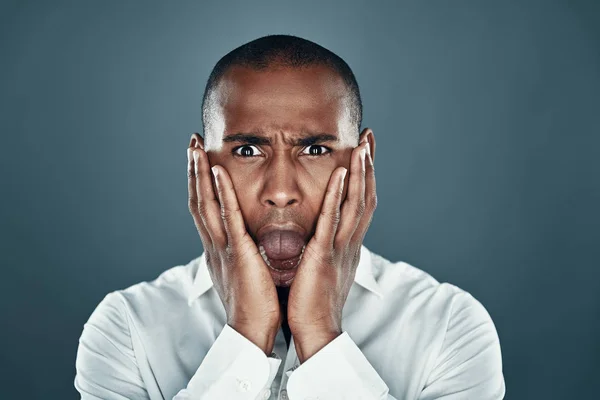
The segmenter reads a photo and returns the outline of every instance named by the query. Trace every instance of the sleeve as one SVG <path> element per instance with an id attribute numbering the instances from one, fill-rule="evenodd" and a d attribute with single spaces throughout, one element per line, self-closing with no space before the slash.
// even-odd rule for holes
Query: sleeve
<path id="1" fill-rule="evenodd" d="M 388 393 L 389 389 L 358 347 L 347 333 L 344 332 L 333 340 L 299 366 L 285 373 L 288 377 L 287 392 L 290 400 L 312 398 L 316 399 L 341 400 L 345 399 L 362 400 L 394 400 Z"/>
<path id="2" fill-rule="evenodd" d="M 226 324 L 208 352 L 197 370 L 190 380 L 186 388 L 177 393 L 173 400 L 220 400 L 224 399 L 233 400 L 249 400 L 268 399 L 271 394 L 270 387 L 276 375 L 282 360 L 273 352 L 268 358 L 263 350 L 230 326 Z"/>
<path id="3" fill-rule="evenodd" d="M 452 313 L 441 349 L 434 366 L 420 395 L 418 400 L 432 400 L 436 399 L 453 400 L 473 399 L 490 400 L 499 400 L 504 398 L 505 392 L 505 383 L 502 370 L 502 359 L 499 338 L 493 322 L 489 314 L 482 304 L 467 292 L 462 292 L 455 298 L 452 308 Z"/>
<path id="4" fill-rule="evenodd" d="M 94 399 L 115 400 L 138 399 L 149 399 L 146 389 L 139 370 L 132 345 L 128 324 L 126 318 L 122 312 L 122 300 L 118 292 L 111 292 L 103 299 L 93 312 L 84 326 L 79 341 L 76 359 L 76 373 L 74 385 L 83 400 Z"/>

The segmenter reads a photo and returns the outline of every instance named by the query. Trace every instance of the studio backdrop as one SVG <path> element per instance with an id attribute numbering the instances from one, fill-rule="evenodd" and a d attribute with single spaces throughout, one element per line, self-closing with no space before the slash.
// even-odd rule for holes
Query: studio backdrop
<path id="1" fill-rule="evenodd" d="M 298 35 L 330 49 L 349 63 L 359 83 L 364 107 L 363 127 L 371 127 L 377 140 L 376 169 L 378 205 L 364 244 L 390 260 L 408 262 L 443 282 L 450 282 L 474 295 L 485 306 L 494 321 L 500 339 L 508 399 L 560 399 L 595 398 L 599 393 L 600 357 L 600 15 L 597 1 L 292 1 L 23 1 L 0 3 L 0 162 L 1 172 L 0 243 L 2 324 L 1 337 L 1 399 L 77 399 L 73 384 L 78 339 L 88 317 L 106 293 L 156 278 L 161 272 L 199 256 L 204 251 L 187 206 L 186 150 L 192 132 L 201 132 L 201 99 L 207 77 L 215 62 L 233 48 L 266 34 L 281 33 Z"/>

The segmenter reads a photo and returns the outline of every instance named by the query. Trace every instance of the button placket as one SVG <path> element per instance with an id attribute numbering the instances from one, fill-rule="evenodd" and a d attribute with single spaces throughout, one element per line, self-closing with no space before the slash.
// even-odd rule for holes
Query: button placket
<path id="1" fill-rule="evenodd" d="M 281 379 L 281 384 L 282 388 L 281 393 L 281 400 L 288 400 L 287 389 L 286 390 L 288 378 L 286 371 L 290 370 L 295 365 L 298 363 L 298 358 L 295 349 L 294 338 L 292 335 L 290 342 L 289 348 L 287 352 Z"/>

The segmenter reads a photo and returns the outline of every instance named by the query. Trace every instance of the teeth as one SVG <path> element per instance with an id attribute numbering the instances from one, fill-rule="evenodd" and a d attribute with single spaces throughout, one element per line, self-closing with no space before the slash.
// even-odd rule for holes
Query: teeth
<path id="1" fill-rule="evenodd" d="M 299 262 L 297 263 L 300 263 L 302 259 L 306 246 L 305 244 L 302 248 L 301 253 L 299 258 Z"/>
<path id="2" fill-rule="evenodd" d="M 263 259 L 268 266 L 271 266 L 270 262 L 266 254 L 266 252 L 263 246 L 261 245 L 260 244 L 259 249 L 260 253 Z M 302 259 L 306 246 L 305 244 L 302 248 L 298 263 L 299 264 Z"/>
<path id="3" fill-rule="evenodd" d="M 268 266 L 271 266 L 270 261 L 269 261 L 264 248 L 262 245 L 260 245 L 259 250 L 262 257 L 265 262 Z"/>

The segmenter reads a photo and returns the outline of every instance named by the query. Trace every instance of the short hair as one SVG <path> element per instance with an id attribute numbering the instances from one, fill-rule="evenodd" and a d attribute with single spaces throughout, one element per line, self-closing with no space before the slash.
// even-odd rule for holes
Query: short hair
<path id="1" fill-rule="evenodd" d="M 343 59 L 331 51 L 312 41 L 292 35 L 277 34 L 264 36 L 251 41 L 234 49 L 221 58 L 214 67 L 207 81 L 202 102 L 202 120 L 205 139 L 208 124 L 211 118 L 210 114 L 214 109 L 211 104 L 212 98 L 211 94 L 216 88 L 220 80 L 230 67 L 237 66 L 247 67 L 256 70 L 263 70 L 272 66 L 301 68 L 300 67 L 321 65 L 329 67 L 342 78 L 348 89 L 348 115 L 350 119 L 351 126 L 355 128 L 357 139 L 362 121 L 362 103 L 358 84 L 352 70 Z"/>

